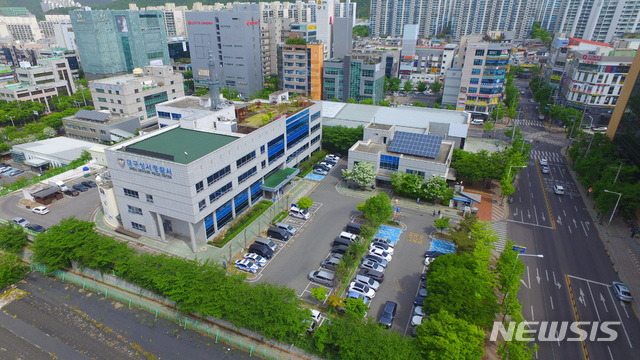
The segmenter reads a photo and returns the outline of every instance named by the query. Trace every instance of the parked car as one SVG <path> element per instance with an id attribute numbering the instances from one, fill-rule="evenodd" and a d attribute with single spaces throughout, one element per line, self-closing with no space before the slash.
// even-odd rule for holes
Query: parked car
<path id="1" fill-rule="evenodd" d="M 12 220 L 13 223 L 21 226 L 25 228 L 29 226 L 30 224 L 30 222 L 29 222 L 23 218 L 19 217 L 14 217 Z"/>
<path id="2" fill-rule="evenodd" d="M 422 316 L 416 315 L 412 317 L 411 321 L 411 325 L 413 326 L 417 326 L 422 324 L 423 318 Z"/>
<path id="3" fill-rule="evenodd" d="M 247 259 L 241 259 L 239 260 L 238 260 L 234 263 L 236 268 L 240 269 L 239 270 L 251 273 L 255 273 L 259 270 L 259 266 Z"/>
<path id="4" fill-rule="evenodd" d="M 601 126 L 599 127 L 594 127 L 593 130 L 595 132 L 606 132 L 607 130 L 607 126 Z"/>
<path id="5" fill-rule="evenodd" d="M 319 165 L 324 165 L 325 167 L 330 169 L 333 168 L 333 165 L 327 162 L 323 162 L 325 161 L 321 162 L 320 161 Z"/>
<path id="6" fill-rule="evenodd" d="M 346 231 L 344 231 L 340 233 L 339 237 L 351 241 L 349 242 L 353 242 L 357 240 L 357 235 Z"/>
<path id="7" fill-rule="evenodd" d="M 366 260 L 361 263 L 361 268 L 365 269 L 369 269 L 374 270 L 380 272 L 384 272 L 384 267 L 383 267 L 379 264 L 371 260 Z"/>
<path id="8" fill-rule="evenodd" d="M 389 261 L 379 256 L 377 256 L 373 254 L 366 254 L 363 258 L 362 260 L 365 261 L 369 260 L 374 262 L 385 268 L 387 267 Z"/>
<path id="9" fill-rule="evenodd" d="M 345 232 L 347 232 L 355 235 L 359 235 L 361 232 L 362 225 L 358 223 L 350 222 L 345 228 Z"/>
<path id="10" fill-rule="evenodd" d="M 364 295 L 357 292 L 348 292 L 347 297 L 347 298 L 358 299 L 362 299 L 364 303 L 367 307 L 369 307 L 371 302 L 371 298 L 364 296 Z M 344 312 L 345 309 L 343 308 L 339 308 L 337 309 Z"/>
<path id="11" fill-rule="evenodd" d="M 371 247 L 369 251 L 369 255 L 373 255 L 381 258 L 387 261 L 388 262 L 392 260 L 392 256 L 387 252 L 379 248 L 373 247 Z"/>
<path id="12" fill-rule="evenodd" d="M 290 207 L 289 215 L 293 217 L 298 218 L 305 220 L 309 219 L 310 215 L 308 211 L 305 209 L 301 209 L 294 205 L 296 204 L 292 204 L 291 209 Z"/>
<path id="13" fill-rule="evenodd" d="M 333 247 L 332 246 L 331 253 L 343 254 L 347 252 L 348 250 L 348 246 L 342 245 L 338 245 Z"/>
<path id="14" fill-rule="evenodd" d="M 351 241 L 340 237 L 337 237 L 332 243 L 331 245 L 334 246 L 342 245 L 348 247 L 351 243 Z"/>
<path id="15" fill-rule="evenodd" d="M 611 286 L 614 293 L 619 300 L 627 302 L 631 302 L 632 300 L 632 296 L 630 291 L 628 287 L 622 283 L 620 282 L 614 281 Z"/>
<path id="16" fill-rule="evenodd" d="M 249 252 L 255 253 L 267 259 L 271 259 L 273 257 L 274 253 L 270 248 L 265 245 L 263 245 L 258 243 L 254 243 L 248 248 Z"/>
<path id="17" fill-rule="evenodd" d="M 484 124 L 484 120 L 480 119 L 474 119 L 471 121 L 471 125 L 482 125 Z"/>
<path id="18" fill-rule="evenodd" d="M 283 229 L 289 233 L 292 237 L 297 232 L 297 228 L 293 227 L 294 226 L 281 222 L 279 222 L 274 225 L 277 227 Z"/>
<path id="19" fill-rule="evenodd" d="M 36 232 L 41 233 L 45 232 L 46 230 L 47 229 L 42 226 L 37 224 L 31 224 L 27 226 L 27 228 Z"/>
<path id="20" fill-rule="evenodd" d="M 424 297 L 418 296 L 416 296 L 413 301 L 413 304 L 416 306 L 423 306 L 424 304 Z"/>
<path id="21" fill-rule="evenodd" d="M 16 169 L 12 171 L 9 174 L 9 176 L 16 176 L 21 174 L 25 172 L 25 171 L 20 169 Z"/>
<path id="22" fill-rule="evenodd" d="M 274 239 L 283 241 L 287 241 L 291 238 L 291 234 L 286 230 L 279 227 L 273 226 L 269 228 L 267 232 L 267 236 Z"/>
<path id="23" fill-rule="evenodd" d="M 32 212 L 43 215 L 48 213 L 49 212 L 49 208 L 46 206 L 39 206 L 32 209 Z"/>
<path id="24" fill-rule="evenodd" d="M 397 308 L 397 303 L 391 301 L 387 301 L 384 306 L 383 309 L 382 313 L 379 319 L 379 323 L 380 323 L 386 327 L 387 329 L 391 327 L 396 314 Z"/>
<path id="25" fill-rule="evenodd" d="M 368 286 L 374 290 L 377 291 L 379 290 L 380 283 L 372 278 L 368 276 L 358 274 L 354 279 L 354 281 L 363 283 L 364 284 Z"/>
<path id="26" fill-rule="evenodd" d="M 396 243 L 390 239 L 385 237 L 374 237 L 372 243 L 373 244 L 380 244 L 388 246 L 392 248 L 394 248 Z"/>
<path id="27" fill-rule="evenodd" d="M 394 251 L 394 248 L 390 246 L 384 244 L 378 243 L 374 243 L 370 245 L 370 250 L 375 249 L 379 249 L 383 251 L 388 253 L 389 255 L 393 255 Z"/>
<path id="28" fill-rule="evenodd" d="M 314 169 L 313 172 L 314 174 L 324 176 L 328 174 L 328 171 L 321 168 L 316 168 L 318 169 Z"/>
<path id="29" fill-rule="evenodd" d="M 88 191 L 89 189 L 89 188 L 81 184 L 76 184 L 71 187 L 79 191 L 84 192 Z"/>
<path id="30" fill-rule="evenodd" d="M 565 194 L 565 190 L 563 186 L 559 185 L 554 185 L 554 187 L 553 189 L 555 194 L 561 195 Z"/>
<path id="31" fill-rule="evenodd" d="M 325 269 L 332 271 L 335 271 L 336 266 L 338 265 L 341 259 L 338 257 L 331 255 L 328 256 L 321 264 L 320 266 Z"/>
<path id="32" fill-rule="evenodd" d="M 249 253 L 245 254 L 244 258 L 249 260 L 253 262 L 257 265 L 261 267 L 266 265 L 267 261 L 268 260 L 264 257 L 255 253 Z"/>
<path id="33" fill-rule="evenodd" d="M 548 166 L 541 166 L 541 172 L 544 174 L 549 174 L 550 172 L 550 170 Z"/>
<path id="34" fill-rule="evenodd" d="M 321 323 L 322 317 L 321 319 L 321 314 L 318 310 L 312 309 L 311 308 L 312 317 L 308 319 L 303 320 L 303 322 L 309 324 L 306 330 L 310 334 L 314 332 L 315 330 Z"/>
<path id="35" fill-rule="evenodd" d="M 4 167 L 0 167 L 0 173 L 3 173 L 8 171 L 12 169 L 12 167 L 10 166 L 2 166 Z"/>
<path id="36" fill-rule="evenodd" d="M 314 170 L 319 169 L 320 169 L 324 170 L 328 172 L 332 169 L 331 168 L 324 164 L 321 163 L 319 164 L 314 165 Z"/>
<path id="37" fill-rule="evenodd" d="M 358 276 L 366 276 L 380 283 L 384 282 L 384 272 L 366 268 L 362 268 L 358 273 Z"/>
<path id="38" fill-rule="evenodd" d="M 435 258 L 444 255 L 444 253 L 437 251 L 428 251 L 425 253 L 425 257 L 431 257 Z"/>
<path id="39" fill-rule="evenodd" d="M 85 186 L 90 188 L 94 188 L 98 186 L 97 185 L 94 181 L 88 180 L 86 180 L 81 182 L 81 184 Z"/>
<path id="40" fill-rule="evenodd" d="M 79 195 L 81 193 L 78 190 L 74 189 L 71 189 L 63 191 L 64 194 L 70 196 L 74 197 Z"/>
<path id="41" fill-rule="evenodd" d="M 335 166 L 337 164 L 337 160 L 334 159 L 328 156 L 321 162 L 329 164 L 332 166 Z"/>
<path id="42" fill-rule="evenodd" d="M 424 311 L 422 306 L 415 306 L 413 314 L 415 315 L 422 316 L 424 317 L 425 315 Z"/>
<path id="43" fill-rule="evenodd" d="M 366 285 L 362 283 L 356 282 L 351 282 L 348 291 L 351 292 L 355 292 L 365 296 L 371 299 L 375 298 L 375 291 Z"/>
<path id="44" fill-rule="evenodd" d="M 319 284 L 331 287 L 332 287 L 336 284 L 334 282 L 335 276 L 334 274 L 323 270 L 319 270 L 317 271 L 313 271 L 309 273 L 308 278 L 310 281 L 315 282 Z"/>
<path id="45" fill-rule="evenodd" d="M 273 240 L 266 238 L 258 237 L 254 242 L 254 244 L 258 244 L 263 245 L 267 247 L 272 251 L 274 252 L 277 250 L 278 246 Z"/>

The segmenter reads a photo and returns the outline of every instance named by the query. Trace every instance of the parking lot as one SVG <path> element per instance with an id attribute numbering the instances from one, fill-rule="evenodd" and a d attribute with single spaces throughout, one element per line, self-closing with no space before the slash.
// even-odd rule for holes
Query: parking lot
<path id="1" fill-rule="evenodd" d="M 83 220 L 90 220 L 91 216 L 100 203 L 100 200 L 97 188 L 90 188 L 85 192 L 81 192 L 77 197 L 65 196 L 61 199 L 53 201 L 49 206 L 50 212 L 44 215 L 36 214 L 18 202 L 23 198 L 21 191 L 10 194 L 0 198 L 0 218 L 10 220 L 15 217 L 21 217 L 33 224 L 38 224 L 47 228 L 58 223 L 64 218 L 73 217 Z M 66 186 L 71 186 L 87 179 L 94 180 L 94 176 L 89 178 L 81 178 L 68 182 Z"/>
<path id="2" fill-rule="evenodd" d="M 356 209 L 358 203 L 365 199 L 348 197 L 336 191 L 336 186 L 341 178 L 341 172 L 346 166 L 343 160 L 328 174 L 308 196 L 314 200 L 314 207 L 309 211 L 313 214 L 308 221 L 289 217 L 283 221 L 298 228 L 296 234 L 288 242 L 276 241 L 280 247 L 270 262 L 256 274 L 249 275 L 249 282 L 260 282 L 265 281 L 288 286 L 294 289 L 300 298 L 310 303 L 318 303 L 311 295 L 311 290 L 322 285 L 308 281 L 307 276 L 311 271 L 321 270 L 320 264 L 326 259 L 331 249 L 331 243 L 344 229 L 351 219 L 360 214 Z M 396 332 L 411 334 L 411 329 L 409 325 L 414 308 L 413 301 L 420 287 L 422 274 L 425 268 L 423 264 L 424 254 L 429 248 L 429 235 L 434 229 L 432 215 L 410 210 L 401 209 L 400 228 L 395 230 L 400 233 L 393 257 L 385 271 L 385 279 L 371 302 L 369 316 L 378 319 L 385 301 L 395 301 L 398 305 L 397 314 L 392 327 Z M 328 288 L 330 294 L 338 289 Z M 343 296 L 347 294 L 337 294 Z"/>
<path id="3" fill-rule="evenodd" d="M 13 183 L 20 178 L 30 179 L 39 175 L 34 172 L 29 170 L 29 167 L 24 165 L 20 164 L 7 160 L 1 162 L 7 166 L 0 166 L 0 168 L 5 168 L 4 170 L 0 172 L 0 185 L 9 185 Z M 19 170 L 24 171 L 16 174 Z M 10 167 L 9 169 L 5 169 L 8 167 Z"/>

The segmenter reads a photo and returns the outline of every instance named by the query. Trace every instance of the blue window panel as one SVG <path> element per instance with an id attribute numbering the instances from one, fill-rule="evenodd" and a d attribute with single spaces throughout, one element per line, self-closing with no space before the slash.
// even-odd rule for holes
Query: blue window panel
<path id="1" fill-rule="evenodd" d="M 248 190 L 250 189 L 245 189 L 241 194 L 237 195 L 234 199 L 234 205 L 236 216 L 246 210 L 248 207 L 249 202 L 248 201 Z"/>
<path id="2" fill-rule="evenodd" d="M 313 120 L 314 120 L 320 117 L 320 111 L 317 112 L 311 115 L 310 119 Z"/>
<path id="3" fill-rule="evenodd" d="M 239 203 L 247 200 L 248 198 L 248 193 L 246 188 L 245 190 L 234 198 L 234 202 Z"/>
<path id="4" fill-rule="evenodd" d="M 231 201 L 230 201 L 223 205 L 216 210 L 216 216 L 218 229 L 222 228 L 225 224 L 232 220 L 233 216 L 232 211 L 232 205 Z"/>
<path id="5" fill-rule="evenodd" d="M 170 113 L 166 112 L 159 111 L 157 112 L 158 116 L 158 117 L 163 118 L 167 118 L 167 119 L 171 118 L 171 117 Z"/>
<path id="6" fill-rule="evenodd" d="M 298 120 L 303 118 L 307 118 L 308 119 L 309 112 L 308 109 L 306 109 L 298 113 L 287 119 L 286 123 L 288 125 Z"/>
<path id="7" fill-rule="evenodd" d="M 183 114 L 175 113 L 171 113 L 171 117 L 174 119 L 181 119 L 182 115 Z"/>
<path id="8" fill-rule="evenodd" d="M 398 170 L 399 162 L 399 157 L 385 155 L 381 155 L 380 157 L 380 161 L 379 165 L 381 169 L 394 170 L 394 171 Z"/>
<path id="9" fill-rule="evenodd" d="M 258 181 L 251 185 L 251 193 L 252 197 L 255 193 L 259 192 L 262 192 L 261 185 L 263 184 L 262 181 Z"/>
<path id="10" fill-rule="evenodd" d="M 206 233 L 206 237 L 209 238 L 215 233 L 215 230 L 213 217 L 213 213 L 211 213 L 204 218 L 204 222 Z"/>

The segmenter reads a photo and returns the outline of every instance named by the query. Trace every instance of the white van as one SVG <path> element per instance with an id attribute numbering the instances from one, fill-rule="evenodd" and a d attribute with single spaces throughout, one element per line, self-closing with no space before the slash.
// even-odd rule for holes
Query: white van
<path id="1" fill-rule="evenodd" d="M 310 218 L 310 215 L 307 210 L 304 210 L 299 208 L 293 204 L 292 205 L 289 214 L 290 216 L 306 220 Z"/>

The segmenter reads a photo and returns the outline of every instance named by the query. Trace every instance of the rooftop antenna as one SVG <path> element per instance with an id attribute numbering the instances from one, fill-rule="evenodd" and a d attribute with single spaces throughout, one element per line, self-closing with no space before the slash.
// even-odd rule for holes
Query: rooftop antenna
<path id="1" fill-rule="evenodd" d="M 220 86 L 219 75 L 215 69 L 215 60 L 212 52 L 210 50 L 209 55 L 208 65 L 209 71 L 209 77 L 208 86 L 210 94 L 210 98 L 211 102 L 210 107 L 211 110 L 216 110 L 221 108 L 220 97 Z"/>
<path id="2" fill-rule="evenodd" d="M 188 159 L 188 152 L 185 151 L 184 153 L 185 157 L 185 161 L 189 160 Z"/>

